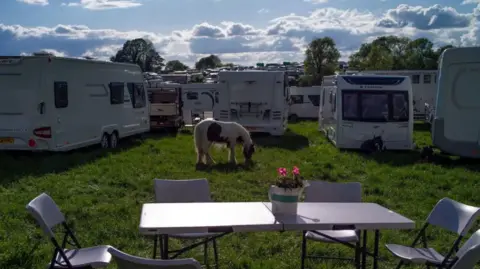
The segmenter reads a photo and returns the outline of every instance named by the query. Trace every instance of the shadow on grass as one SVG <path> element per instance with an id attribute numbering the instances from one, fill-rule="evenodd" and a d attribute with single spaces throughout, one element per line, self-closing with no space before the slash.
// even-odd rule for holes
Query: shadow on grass
<path id="1" fill-rule="evenodd" d="M 430 132 L 431 130 L 431 125 L 429 123 L 423 122 L 415 122 L 414 125 L 414 131 L 417 132 Z"/>
<path id="2" fill-rule="evenodd" d="M 122 139 L 116 149 L 102 149 L 97 145 L 78 149 L 67 152 L 17 152 L 0 152 L 0 186 L 4 186 L 14 182 L 23 177 L 30 176 L 40 176 L 52 173 L 60 173 L 79 166 L 93 162 L 108 155 L 118 153 L 140 145 L 143 141 L 144 136 Z"/>
<path id="3" fill-rule="evenodd" d="M 195 167 L 197 171 L 203 171 L 207 172 L 216 171 L 228 173 L 230 172 L 245 171 L 250 171 L 254 169 L 256 165 L 254 160 L 253 162 L 247 163 L 239 163 L 235 164 L 227 163 L 217 163 L 212 165 L 208 165 L 202 164 Z"/>
<path id="4" fill-rule="evenodd" d="M 252 134 L 252 138 L 255 144 L 262 147 L 271 148 L 277 148 L 289 150 L 300 150 L 309 147 L 309 141 L 307 137 L 298 134 L 291 131 L 287 130 L 284 135 L 279 137 L 273 136 L 266 134 L 257 133 Z"/>
<path id="5" fill-rule="evenodd" d="M 450 168 L 461 167 L 473 171 L 480 171 L 480 160 L 472 159 L 468 159 L 444 155 L 436 153 L 428 160 L 422 158 L 421 150 L 415 150 L 411 151 L 390 151 L 380 152 L 369 154 L 364 153 L 356 151 L 348 151 L 353 152 L 366 159 L 375 161 L 380 164 L 385 164 L 396 167 L 405 166 L 422 163 L 429 163 L 441 166 L 446 168 Z"/>

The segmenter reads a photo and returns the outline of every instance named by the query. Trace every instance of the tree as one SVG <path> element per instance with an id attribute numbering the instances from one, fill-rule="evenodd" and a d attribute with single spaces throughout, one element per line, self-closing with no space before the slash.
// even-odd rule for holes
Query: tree
<path id="1" fill-rule="evenodd" d="M 340 54 L 333 39 L 329 37 L 322 38 L 318 38 L 310 42 L 305 53 L 306 55 L 305 62 L 304 60 L 306 74 L 310 75 L 314 77 L 314 83 L 317 84 L 321 83 L 321 81 L 324 75 L 329 75 L 334 74 L 336 69 L 338 66 L 338 59 L 340 58 Z"/>
<path id="2" fill-rule="evenodd" d="M 393 56 L 388 49 L 382 46 L 377 45 L 373 45 L 368 55 L 367 56 L 367 60 L 366 64 L 365 69 L 370 70 L 390 70 L 393 68 L 394 62 L 394 58 Z"/>
<path id="3" fill-rule="evenodd" d="M 163 62 L 164 60 L 159 54 L 156 50 L 152 42 L 148 40 L 141 38 L 126 41 L 121 49 L 117 51 L 116 55 L 111 57 L 110 60 L 113 62 L 118 62 L 131 63 L 138 64 L 141 68 L 143 72 L 154 72 L 164 66 Z"/>
<path id="4" fill-rule="evenodd" d="M 221 61 L 218 56 L 212 54 L 212 55 L 202 58 L 195 64 L 195 68 L 201 70 L 212 68 L 216 68 L 221 66 L 222 65 Z"/>
<path id="5" fill-rule="evenodd" d="M 168 61 L 165 66 L 165 69 L 173 71 L 183 71 L 188 69 L 189 67 L 178 60 L 171 60 L 173 61 Z"/>

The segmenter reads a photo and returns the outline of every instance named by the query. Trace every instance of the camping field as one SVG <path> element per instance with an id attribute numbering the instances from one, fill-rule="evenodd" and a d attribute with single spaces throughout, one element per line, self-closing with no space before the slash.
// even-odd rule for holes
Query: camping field
<path id="1" fill-rule="evenodd" d="M 480 185 L 480 164 L 451 158 L 437 158 L 431 163 L 421 162 L 419 151 L 404 153 L 379 153 L 367 156 L 354 152 L 339 152 L 319 133 L 315 122 L 302 122 L 289 125 L 289 132 L 282 138 L 256 137 L 257 151 L 254 157 L 255 165 L 251 168 L 227 166 L 227 149 L 214 148 L 213 157 L 217 164 L 207 171 L 196 171 L 193 138 L 190 133 L 182 133 L 175 136 L 149 135 L 145 140 L 123 141 L 122 148 L 112 152 L 91 148 L 65 154 L 0 154 L 0 267 L 12 269 L 29 268 L 43 268 L 51 259 L 52 247 L 26 212 L 25 205 L 38 194 L 45 192 L 52 196 L 73 226 L 82 246 L 109 244 L 131 254 L 151 258 L 153 244 L 152 240 L 139 235 L 138 229 L 141 206 L 146 202 L 152 202 L 154 197 L 153 178 L 169 179 L 208 178 L 214 201 L 267 201 L 268 186 L 275 181 L 277 168 L 297 165 L 305 179 L 315 179 L 340 182 L 357 181 L 363 183 L 364 201 L 379 203 L 415 221 L 419 228 L 438 200 L 447 197 L 469 204 L 480 206 L 480 196 L 478 192 Z M 219 239 L 220 268 L 273 268 L 277 269 L 300 268 L 301 233 L 260 232 L 244 234 L 232 234 Z M 409 244 L 417 231 L 382 231 L 380 254 L 385 260 L 380 263 L 380 268 L 393 268 L 394 261 L 384 247 L 385 242 Z M 353 250 L 340 246 L 309 242 L 308 253 L 343 255 L 353 256 Z M 452 237 L 438 231 L 429 234 L 430 245 L 444 252 L 453 241 Z M 307 268 L 355 268 L 351 264 L 334 261 L 307 261 Z M 428 128 L 421 124 L 416 124 L 415 142 L 421 147 L 430 143 Z M 183 257 L 194 257 L 203 262 L 202 248 L 197 248 Z M 239 149 L 236 158 L 243 163 Z M 109 268 L 116 268 L 113 263 Z"/>

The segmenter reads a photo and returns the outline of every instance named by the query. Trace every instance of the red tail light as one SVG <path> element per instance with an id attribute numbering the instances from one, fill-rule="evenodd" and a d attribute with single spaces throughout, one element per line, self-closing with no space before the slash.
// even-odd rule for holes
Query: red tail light
<path id="1" fill-rule="evenodd" d="M 42 127 L 40 128 L 34 129 L 33 132 L 34 135 L 41 138 L 52 138 L 51 127 Z"/>

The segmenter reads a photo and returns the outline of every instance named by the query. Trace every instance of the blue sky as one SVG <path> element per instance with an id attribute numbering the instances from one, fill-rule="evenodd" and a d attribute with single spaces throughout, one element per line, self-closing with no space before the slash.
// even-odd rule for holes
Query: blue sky
<path id="1" fill-rule="evenodd" d="M 480 0 L 453 1 L 439 0 L 285 0 L 171 0 L 2 0 L 0 11 L 0 55 L 29 53 L 41 50 L 49 50 L 56 54 L 76 57 L 88 55 L 104 59 L 113 54 L 126 39 L 144 37 L 151 39 L 163 56 L 169 59 L 179 59 L 190 64 L 206 54 L 212 53 L 219 54 L 224 61 L 243 63 L 254 63 L 260 61 L 302 60 L 305 46 L 313 37 L 331 36 L 336 41 L 344 59 L 358 48 L 360 44 L 381 35 L 396 34 L 413 38 L 427 37 L 438 45 L 451 44 L 459 46 L 477 45 L 480 35 L 478 17 Z"/>

